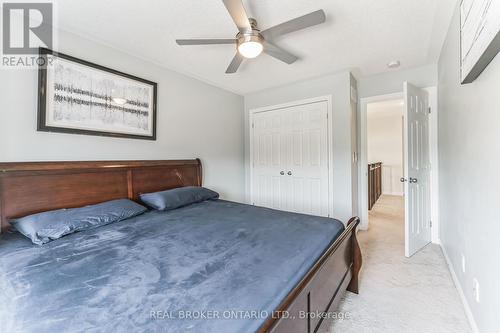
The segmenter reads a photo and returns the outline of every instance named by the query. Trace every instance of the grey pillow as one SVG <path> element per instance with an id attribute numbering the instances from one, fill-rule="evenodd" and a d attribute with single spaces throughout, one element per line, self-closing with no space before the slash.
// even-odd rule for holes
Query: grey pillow
<path id="1" fill-rule="evenodd" d="M 202 187 L 190 186 L 178 188 L 153 193 L 149 193 L 140 195 L 140 200 L 150 207 L 157 210 L 170 210 L 211 199 L 217 199 L 220 195 L 216 192 Z"/>
<path id="2" fill-rule="evenodd" d="M 41 245 L 69 234 L 119 221 L 144 213 L 147 208 L 132 201 L 127 199 L 119 199 L 93 205 L 78 208 L 54 210 L 31 215 L 22 218 L 10 220 L 11 225 L 21 233 L 30 239 L 35 244 Z"/>

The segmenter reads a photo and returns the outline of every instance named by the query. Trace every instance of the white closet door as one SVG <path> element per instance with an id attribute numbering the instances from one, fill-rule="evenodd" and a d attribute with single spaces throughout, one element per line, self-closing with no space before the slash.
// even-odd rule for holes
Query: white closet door
<path id="1" fill-rule="evenodd" d="M 295 212 L 321 216 L 328 216 L 329 205 L 328 190 L 328 137 L 327 102 L 319 102 L 254 114 L 253 143 L 253 201 L 257 205 Z"/>
<path id="2" fill-rule="evenodd" d="M 285 163 L 286 133 L 283 127 L 284 123 L 282 117 L 282 111 L 278 111 L 258 113 L 254 116 L 253 127 L 253 179 L 252 190 L 253 202 L 255 205 L 283 210 L 286 205 L 286 196 L 284 196 L 285 180 L 280 173 L 284 174 L 283 167 Z"/>
<path id="3" fill-rule="evenodd" d="M 327 128 L 327 102 L 321 102 L 293 107 L 287 110 L 287 117 L 289 140 L 289 153 L 287 157 L 287 169 L 285 173 L 288 180 L 290 189 L 288 201 L 289 205 L 288 210 L 308 214 L 322 216 L 328 216 L 328 151 Z"/>

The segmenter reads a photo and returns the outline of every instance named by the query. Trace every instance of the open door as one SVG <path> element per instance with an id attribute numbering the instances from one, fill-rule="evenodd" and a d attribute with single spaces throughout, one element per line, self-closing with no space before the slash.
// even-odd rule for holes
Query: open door
<path id="1" fill-rule="evenodd" d="M 430 199 L 430 159 L 429 148 L 430 144 L 429 139 L 429 100 L 428 93 L 424 90 L 405 82 L 404 87 L 405 112 L 404 131 L 404 145 L 405 149 L 404 158 L 404 177 L 402 180 L 405 184 L 405 254 L 408 258 L 431 242 Z"/>

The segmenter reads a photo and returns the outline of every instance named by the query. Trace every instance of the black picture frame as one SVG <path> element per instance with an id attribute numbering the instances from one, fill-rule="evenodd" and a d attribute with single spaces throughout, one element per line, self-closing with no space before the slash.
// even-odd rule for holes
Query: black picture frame
<path id="1" fill-rule="evenodd" d="M 37 130 L 43 132 L 54 132 L 70 134 L 76 134 L 122 138 L 140 139 L 147 140 L 156 140 L 157 134 L 157 83 L 132 75 L 71 56 L 45 48 L 39 47 L 38 92 L 37 125 Z M 59 58 L 114 75 L 152 86 L 153 94 L 151 109 L 152 111 L 152 135 L 146 135 L 110 132 L 99 130 L 79 129 L 67 127 L 51 126 L 47 124 L 47 110 L 48 78 L 47 67 L 49 64 L 48 55 Z"/>

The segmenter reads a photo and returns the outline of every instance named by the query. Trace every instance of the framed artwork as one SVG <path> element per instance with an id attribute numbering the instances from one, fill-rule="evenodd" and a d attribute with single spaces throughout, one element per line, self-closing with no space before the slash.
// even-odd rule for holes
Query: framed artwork
<path id="1" fill-rule="evenodd" d="M 79 59 L 41 47 L 39 53 L 41 58 L 39 72 L 38 131 L 44 131 L 117 137 L 156 140 L 156 114 L 157 84 L 153 82 Z"/>
<path id="2" fill-rule="evenodd" d="M 461 60 L 461 83 L 465 84 L 473 82 L 484 70 L 500 51 L 500 1 L 496 0 L 462 0 L 460 6 L 460 38 Z"/>

